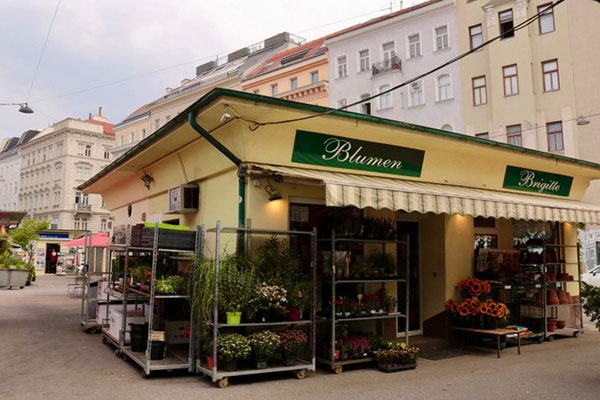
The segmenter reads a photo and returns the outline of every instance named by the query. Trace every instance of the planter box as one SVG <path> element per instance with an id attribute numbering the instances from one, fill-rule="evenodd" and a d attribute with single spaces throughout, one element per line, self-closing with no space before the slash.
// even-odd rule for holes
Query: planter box
<path id="1" fill-rule="evenodd" d="M 17 287 L 24 288 L 26 285 L 29 272 L 28 270 L 12 269 L 0 269 L 0 287 L 10 287 L 8 288 Z"/>
<path id="2" fill-rule="evenodd" d="M 394 372 L 408 370 L 416 369 L 417 363 L 412 363 L 414 364 L 379 364 L 378 367 L 379 370 L 385 372 Z"/>
<path id="3" fill-rule="evenodd" d="M 194 231 L 188 231 L 165 229 L 159 229 L 159 247 L 161 248 L 187 250 L 192 251 L 195 249 L 195 244 L 196 236 Z M 131 227 L 131 245 L 143 247 L 153 247 L 154 239 L 155 228 L 149 228 L 142 225 L 136 225 Z"/>

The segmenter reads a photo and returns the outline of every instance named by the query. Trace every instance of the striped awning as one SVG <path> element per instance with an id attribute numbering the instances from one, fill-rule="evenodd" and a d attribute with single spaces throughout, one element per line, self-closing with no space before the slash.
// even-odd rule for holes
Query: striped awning
<path id="1" fill-rule="evenodd" d="M 326 188 L 326 205 L 339 207 L 350 206 L 361 208 L 388 209 L 396 211 L 443 214 L 455 214 L 486 217 L 529 220 L 567 222 L 594 224 L 600 223 L 600 206 L 572 200 L 457 186 L 343 173 L 268 165 L 254 164 L 258 167 L 286 176 L 320 181 Z"/>

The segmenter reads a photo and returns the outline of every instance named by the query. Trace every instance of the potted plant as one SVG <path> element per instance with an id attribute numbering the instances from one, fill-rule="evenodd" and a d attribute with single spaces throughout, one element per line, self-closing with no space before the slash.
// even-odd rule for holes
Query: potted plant
<path id="1" fill-rule="evenodd" d="M 281 342 L 280 337 L 275 333 L 269 330 L 262 331 L 256 332 L 249 335 L 248 339 L 254 355 L 257 369 L 265 369 L 268 365 L 268 359 L 279 349 Z"/>
<path id="2" fill-rule="evenodd" d="M 242 316 L 242 310 L 247 307 L 255 291 L 257 283 L 256 277 L 253 269 L 243 265 L 239 256 L 225 256 L 222 260 L 219 272 L 219 303 L 221 308 L 221 312 L 226 314 L 227 324 L 235 325 L 240 324 Z"/>
<path id="3" fill-rule="evenodd" d="M 370 349 L 370 345 L 369 341 L 366 337 L 360 336 L 350 336 L 345 338 L 341 344 L 341 346 L 346 346 L 348 350 L 349 355 L 353 358 L 357 359 L 365 357 Z"/>
<path id="4" fill-rule="evenodd" d="M 302 319 L 302 313 L 310 308 L 311 304 L 311 295 L 312 293 L 311 282 L 299 282 L 292 286 L 288 291 L 288 321 L 298 321 Z"/>
<path id="5" fill-rule="evenodd" d="M 280 340 L 280 350 L 283 358 L 284 366 L 295 366 L 295 360 L 299 354 L 308 342 L 308 336 L 302 331 L 293 329 L 291 330 L 285 330 L 278 333 Z"/>
<path id="6" fill-rule="evenodd" d="M 183 278 L 177 275 L 161 278 L 156 280 L 156 293 L 166 295 L 176 295 L 181 293 L 184 285 L 184 281 Z"/>
<path id="7" fill-rule="evenodd" d="M 387 348 L 378 351 L 376 355 L 376 359 L 378 363 L 378 367 L 381 371 L 388 372 L 392 372 L 411 369 L 415 369 L 417 361 L 419 350 L 417 347 L 409 347 L 403 342 L 393 341 L 388 343 Z"/>
<path id="8" fill-rule="evenodd" d="M 259 287 L 255 289 L 254 298 L 249 301 L 251 307 L 259 316 L 259 320 L 262 322 L 267 322 L 279 316 L 285 315 L 287 311 L 288 298 L 287 297 L 287 290 L 281 286 L 273 285 L 269 285 L 263 282 Z"/>
<path id="9" fill-rule="evenodd" d="M 384 303 L 385 309 L 388 313 L 392 313 L 396 312 L 397 299 L 395 297 L 391 296 L 386 296 L 384 299 Z"/>
<path id="10" fill-rule="evenodd" d="M 219 361 L 225 370 L 232 371 L 236 369 L 238 360 L 242 360 L 248 358 L 252 351 L 248 338 L 240 334 L 234 333 L 226 333 L 219 336 L 217 342 L 217 352 Z"/>

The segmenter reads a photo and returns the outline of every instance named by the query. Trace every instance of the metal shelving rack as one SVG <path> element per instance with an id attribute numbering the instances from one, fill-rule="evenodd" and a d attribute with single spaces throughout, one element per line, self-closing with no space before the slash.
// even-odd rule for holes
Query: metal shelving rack
<path id="1" fill-rule="evenodd" d="M 409 239 L 403 240 L 392 239 L 386 240 L 359 239 L 349 238 L 337 238 L 333 230 L 331 239 L 321 239 L 320 241 L 327 242 L 331 242 L 332 259 L 331 294 L 331 317 L 324 319 L 331 324 L 330 358 L 318 357 L 317 361 L 328 366 L 337 374 L 342 373 L 344 365 L 358 364 L 367 363 L 375 361 L 375 357 L 365 357 L 358 359 L 340 360 L 336 358 L 336 327 L 338 323 L 373 321 L 381 322 L 388 319 L 395 319 L 404 318 L 404 332 L 406 344 L 409 345 L 409 283 Z M 340 279 L 336 280 L 336 274 L 335 255 L 337 243 L 356 243 L 381 245 L 384 253 L 386 249 L 386 245 L 395 245 L 397 253 L 397 246 L 405 246 L 405 255 L 406 259 L 405 270 L 405 278 L 357 279 Z M 336 316 L 336 289 L 338 285 L 364 285 L 371 283 L 380 283 L 383 289 L 385 283 L 395 283 L 398 285 L 403 284 L 405 289 L 405 302 L 406 306 L 404 312 L 388 313 L 384 315 L 374 315 L 362 317 L 358 317 L 340 318 Z M 400 273 L 399 263 L 397 259 L 397 274 Z M 377 330 L 382 331 L 382 327 L 380 325 Z M 398 300 L 398 308 L 400 303 Z"/>
<path id="2" fill-rule="evenodd" d="M 219 330 L 225 328 L 232 329 L 249 327 L 262 328 L 290 326 L 306 326 L 309 330 L 309 360 L 297 358 L 294 366 L 273 366 L 262 369 L 246 368 L 230 371 L 218 369 L 215 362 L 211 370 L 199 360 L 196 363 L 196 371 L 210 377 L 213 383 L 217 383 L 219 387 L 224 388 L 228 387 L 228 378 L 235 376 L 254 375 L 281 372 L 293 372 L 299 380 L 306 376 L 306 371 L 316 371 L 316 365 L 316 241 L 316 229 L 312 231 L 296 231 L 222 227 L 218 220 L 215 228 L 209 229 L 205 232 L 215 233 L 215 245 L 214 296 L 212 330 L 213 348 L 212 355 L 214 360 L 218 360 L 217 345 Z M 300 236 L 310 237 L 311 243 L 311 266 L 310 264 L 312 287 L 312 305 L 310 315 L 310 320 L 293 321 L 259 322 L 243 323 L 234 325 L 219 323 L 218 281 L 220 264 L 221 238 L 222 233 L 235 233 L 241 241 L 245 236 L 248 240 L 247 248 L 250 248 L 250 235 L 255 234 L 269 235 Z M 249 220 L 247 226 L 251 226 Z"/>
<path id="3" fill-rule="evenodd" d="M 90 259 L 91 241 L 92 239 L 90 231 L 86 231 L 84 235 L 84 250 L 85 248 L 82 288 L 80 316 L 81 316 L 80 324 L 84 331 L 89 332 L 97 332 L 98 328 L 95 320 L 91 320 L 90 312 L 90 308 L 97 303 L 97 298 L 90 298 L 90 286 L 92 279 L 92 271 L 90 271 Z"/>
<path id="4" fill-rule="evenodd" d="M 544 295 L 544 333 L 547 340 L 553 340 L 555 336 L 572 336 L 577 337 L 584 331 L 583 322 L 583 313 L 581 297 L 582 289 L 580 276 L 582 272 L 580 254 L 581 249 L 579 242 L 575 245 L 555 244 L 548 244 L 544 243 L 543 249 L 544 259 L 544 271 L 543 275 Z M 565 291 L 570 283 L 577 285 L 579 303 L 573 303 L 552 305 L 548 304 L 547 293 L 547 289 L 560 289 Z M 547 329 L 548 318 L 552 316 L 557 318 L 565 307 L 569 307 L 567 312 L 569 316 L 576 311 L 578 315 L 572 317 L 574 324 L 569 324 L 564 328 L 549 332 Z M 547 272 L 554 272 L 558 278 L 560 272 L 566 273 L 567 266 L 577 266 L 577 279 L 564 281 L 564 280 L 549 281 L 547 278 Z M 569 249 L 576 251 L 576 262 L 567 262 L 565 252 Z M 558 258 L 555 262 L 550 260 L 548 250 L 555 250 Z M 559 261 L 562 254 L 564 261 Z"/>
<path id="5" fill-rule="evenodd" d="M 104 326 L 102 330 L 104 343 L 112 343 L 116 347 L 115 354 L 124 358 L 129 358 L 143 369 L 142 375 L 146 377 L 150 375 L 152 371 L 161 370 L 184 370 L 193 371 L 193 345 L 194 331 L 190 335 L 190 339 L 188 345 L 168 345 L 165 357 L 161 360 L 151 360 L 151 347 L 154 318 L 154 311 L 156 300 L 185 299 L 188 295 L 156 295 L 156 276 L 158 265 L 158 253 L 186 253 L 193 254 L 195 259 L 198 259 L 203 245 L 203 237 L 199 229 L 196 231 L 195 252 L 186 249 L 164 248 L 159 247 L 159 226 L 157 222 L 154 227 L 153 246 L 149 247 L 125 245 L 114 245 L 109 247 L 110 252 L 125 253 L 125 261 L 123 267 L 123 286 L 121 291 L 115 290 L 114 283 L 112 288 L 106 289 L 107 297 L 113 296 L 122 299 L 123 315 L 122 324 L 118 338 L 113 337 Z M 149 309 L 148 324 L 148 339 L 145 353 L 133 352 L 130 345 L 126 342 L 128 305 L 132 299 L 136 304 L 141 299 L 148 304 Z M 150 293 L 148 293 L 129 287 L 127 276 L 129 260 L 130 256 L 145 254 L 151 254 L 152 259 Z"/>

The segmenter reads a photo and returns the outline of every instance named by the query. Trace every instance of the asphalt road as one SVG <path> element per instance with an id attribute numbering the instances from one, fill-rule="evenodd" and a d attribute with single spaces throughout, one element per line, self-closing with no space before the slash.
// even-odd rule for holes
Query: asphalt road
<path id="1" fill-rule="evenodd" d="M 524 346 L 520 357 L 512 346 L 504 350 L 501 359 L 497 359 L 494 350 L 476 349 L 470 354 L 440 361 L 420 360 L 417 370 L 388 374 L 371 369 L 354 369 L 337 376 L 322 369 L 301 381 L 284 374 L 275 376 L 231 379 L 228 389 L 217 389 L 208 379 L 198 376 L 164 374 L 147 379 L 142 378 L 138 366 L 114 357 L 112 348 L 102 343 L 100 335 L 86 334 L 79 327 L 80 300 L 66 297 L 66 282 L 64 277 L 41 276 L 36 285 L 22 290 L 0 290 L 0 399 L 79 399 L 182 399 L 186 398 L 237 399 L 410 399 L 600 399 L 600 334 L 591 327 L 579 339 L 567 338 L 544 344 Z"/>

